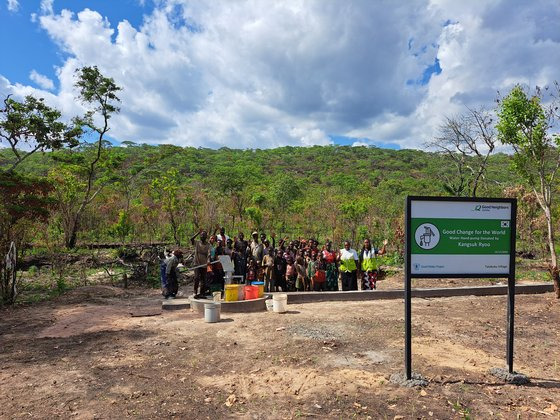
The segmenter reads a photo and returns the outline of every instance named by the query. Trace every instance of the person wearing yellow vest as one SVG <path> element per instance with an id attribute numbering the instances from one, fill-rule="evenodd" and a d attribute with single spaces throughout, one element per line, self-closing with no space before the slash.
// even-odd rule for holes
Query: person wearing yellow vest
<path id="1" fill-rule="evenodd" d="M 376 289 L 376 285 L 378 274 L 379 261 L 376 256 L 385 254 L 388 241 L 386 239 L 383 241 L 383 245 L 381 249 L 378 249 L 372 246 L 370 239 L 364 239 L 364 245 L 359 256 L 359 265 L 362 275 L 362 290 L 371 290 Z"/>
<path id="2" fill-rule="evenodd" d="M 349 241 L 344 241 L 344 248 L 339 251 L 338 258 L 340 264 L 339 267 L 339 271 L 341 275 L 342 289 L 343 291 L 358 290 L 357 283 L 357 274 L 359 259 L 356 250 L 352 249 Z"/>

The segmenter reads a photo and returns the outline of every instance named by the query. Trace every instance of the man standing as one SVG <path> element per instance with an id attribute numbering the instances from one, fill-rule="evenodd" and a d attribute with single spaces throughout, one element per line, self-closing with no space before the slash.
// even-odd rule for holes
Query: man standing
<path id="1" fill-rule="evenodd" d="M 166 299 L 171 298 L 175 298 L 178 291 L 178 277 L 177 268 L 179 263 L 183 256 L 182 252 L 179 250 L 175 250 L 172 257 L 167 260 L 166 270 L 167 286 L 167 292 L 165 296 Z"/>
<path id="2" fill-rule="evenodd" d="M 223 226 L 219 228 L 219 232 L 220 232 L 217 236 L 217 240 L 223 242 L 221 243 L 225 246 L 230 238 L 229 236 L 225 234 L 225 229 Z"/>
<path id="3" fill-rule="evenodd" d="M 194 291 L 194 295 L 202 294 L 206 288 L 206 275 L 207 269 L 206 265 L 208 262 L 210 250 L 210 245 L 207 240 L 208 235 L 206 231 L 201 230 L 191 238 L 191 243 L 195 248 L 194 263 L 197 268 L 195 268 Z M 200 240 L 196 241 L 195 240 L 198 235 L 200 235 Z M 200 286 L 200 292 L 199 289 L 199 284 Z"/>
<path id="4" fill-rule="evenodd" d="M 235 275 L 243 276 L 243 279 L 245 279 L 247 268 L 247 255 L 248 243 L 244 240 L 244 236 L 243 232 L 239 232 L 238 237 L 234 244 L 234 257 L 235 271 Z"/>
<path id="5" fill-rule="evenodd" d="M 167 296 L 168 292 L 167 293 L 168 285 L 166 272 L 167 264 L 168 260 L 172 257 L 172 253 L 166 249 L 165 254 L 163 251 L 159 253 L 160 269 L 160 274 L 162 290 L 162 294 L 163 296 Z"/>
<path id="6" fill-rule="evenodd" d="M 257 281 L 264 281 L 264 270 L 262 266 L 262 261 L 264 257 L 264 243 L 258 243 L 258 234 L 255 230 L 252 235 L 253 239 L 251 243 L 251 250 L 252 258 L 255 262 L 257 271 L 256 276 Z M 266 235 L 261 234 L 261 239 L 264 237 L 266 240 Z"/>
<path id="7" fill-rule="evenodd" d="M 258 267 L 262 266 L 261 265 L 264 254 L 264 245 L 261 243 L 259 243 L 258 234 L 256 231 L 252 233 L 252 241 L 250 245 L 251 253 L 253 259 Z"/>

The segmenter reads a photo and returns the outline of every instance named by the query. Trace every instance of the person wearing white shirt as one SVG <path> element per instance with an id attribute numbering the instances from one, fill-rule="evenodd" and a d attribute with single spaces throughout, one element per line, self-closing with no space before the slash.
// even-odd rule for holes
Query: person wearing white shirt
<path id="1" fill-rule="evenodd" d="M 220 232 L 217 236 L 217 240 L 222 241 L 222 244 L 225 246 L 230 238 L 229 236 L 225 234 L 225 229 L 224 227 L 220 227 Z"/>
<path id="2" fill-rule="evenodd" d="M 342 291 L 358 290 L 357 281 L 357 273 L 359 260 L 357 252 L 352 248 L 349 241 L 344 241 L 344 248 L 339 251 L 338 260 L 340 264 L 339 269 L 341 275 L 342 287 Z"/>

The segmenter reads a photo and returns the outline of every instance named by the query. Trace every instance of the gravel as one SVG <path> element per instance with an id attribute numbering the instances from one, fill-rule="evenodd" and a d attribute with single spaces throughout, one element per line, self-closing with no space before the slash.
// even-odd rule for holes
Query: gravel
<path id="1" fill-rule="evenodd" d="M 406 376 L 404 372 L 399 372 L 391 375 L 390 382 L 401 386 L 410 387 L 423 387 L 428 385 L 428 381 L 421 376 L 420 374 L 416 373 L 412 373 L 410 380 L 406 379 Z"/>
<path id="2" fill-rule="evenodd" d="M 490 368 L 490 374 L 503 380 L 507 383 L 518 385 L 528 384 L 530 380 L 526 375 L 516 372 L 510 373 L 507 369 L 499 368 Z"/>

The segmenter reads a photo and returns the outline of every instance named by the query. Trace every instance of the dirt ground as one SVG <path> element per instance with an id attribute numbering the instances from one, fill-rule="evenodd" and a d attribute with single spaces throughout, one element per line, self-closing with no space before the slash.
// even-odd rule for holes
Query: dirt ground
<path id="1" fill-rule="evenodd" d="M 51 301 L 0 311 L 0 418 L 205 418 L 276 419 L 305 417 L 320 418 L 427 418 L 560 418 L 560 304 L 551 294 L 517 296 L 516 313 L 515 369 L 530 376 L 531 384 L 523 386 L 506 385 L 488 373 L 490 367 L 504 367 L 506 297 L 468 297 L 413 300 L 413 368 L 430 381 L 426 388 L 403 388 L 389 382 L 390 374 L 403 370 L 403 302 L 399 300 L 289 305 L 289 313 L 222 314 L 221 323 L 208 324 L 188 310 L 162 312 L 157 291 L 126 290 L 105 286 L 92 286 L 74 290 Z"/>

